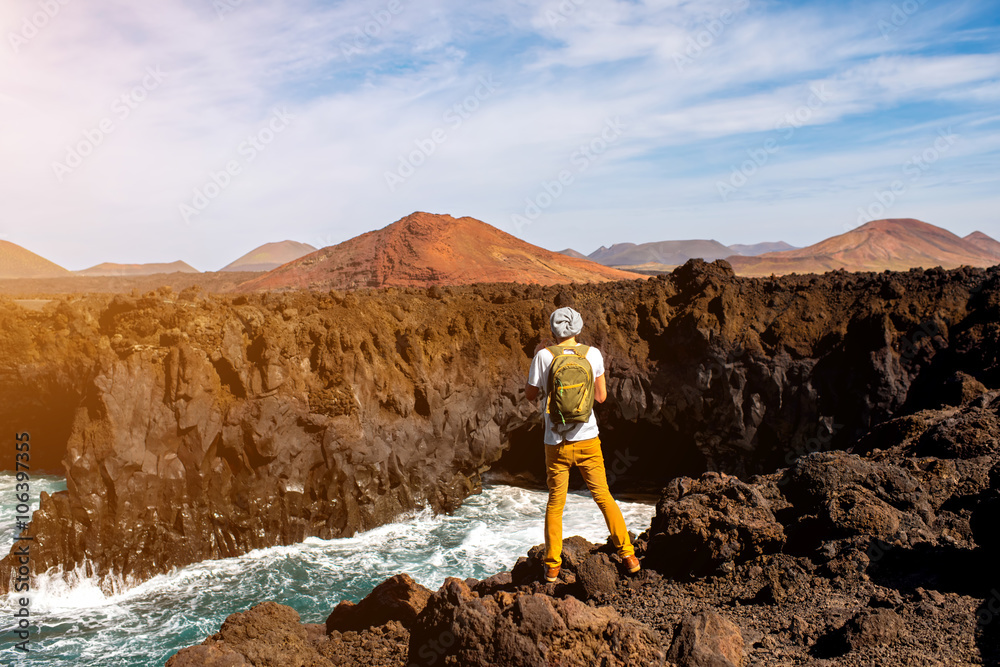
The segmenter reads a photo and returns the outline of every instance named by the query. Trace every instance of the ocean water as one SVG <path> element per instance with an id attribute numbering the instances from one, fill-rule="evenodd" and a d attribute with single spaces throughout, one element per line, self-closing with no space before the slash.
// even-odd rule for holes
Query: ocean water
<path id="1" fill-rule="evenodd" d="M 447 576 L 481 578 L 509 568 L 532 546 L 542 542 L 545 492 L 495 485 L 468 499 L 453 515 L 435 515 L 426 509 L 353 537 L 333 540 L 310 538 L 300 544 L 257 550 L 236 558 L 201 562 L 154 578 L 138 586 L 107 597 L 88 578 L 73 575 L 68 585 L 60 578 L 43 575 L 34 578 L 30 595 L 33 629 L 28 656 L 12 648 L 16 638 L 10 631 L 17 594 L 0 600 L 1 664 L 116 666 L 161 665 L 179 649 L 199 642 L 217 631 L 227 615 L 247 608 L 269 599 L 296 608 L 304 622 L 322 623 L 340 599 L 359 600 L 387 577 L 403 572 L 435 591 Z M 608 535 L 603 519 L 588 493 L 570 494 L 564 515 L 564 536 L 580 535 L 594 542 L 604 542 Z M 14 479 L 11 473 L 0 473 L 0 543 L 5 554 L 14 536 Z M 619 502 L 628 525 L 636 534 L 648 527 L 655 508 L 648 504 Z M 61 478 L 32 478 L 33 509 L 41 490 L 52 492 L 66 487 Z"/>

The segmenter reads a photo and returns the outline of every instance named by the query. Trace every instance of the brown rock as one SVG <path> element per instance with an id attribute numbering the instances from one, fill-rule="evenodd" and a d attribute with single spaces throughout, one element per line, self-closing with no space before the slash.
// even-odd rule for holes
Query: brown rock
<path id="1" fill-rule="evenodd" d="M 169 659 L 166 664 L 167 667 L 248 667 L 252 664 L 247 662 L 244 656 L 230 649 L 224 643 L 213 643 L 189 647 L 183 649 Z"/>
<path id="2" fill-rule="evenodd" d="M 656 513 L 649 530 L 644 564 L 662 572 L 680 576 L 713 572 L 725 563 L 741 563 L 761 555 L 778 551 L 784 542 L 783 526 L 775 518 L 766 500 L 757 489 L 733 477 L 709 473 L 698 480 L 678 478 L 671 481 L 657 505 Z"/>
<path id="3" fill-rule="evenodd" d="M 418 664 L 432 664 L 443 658 L 466 667 L 510 665 L 547 667 L 552 664 L 583 667 L 596 664 L 625 665 L 662 664 L 664 653 L 657 636 L 647 625 L 622 617 L 610 607 L 590 608 L 574 598 L 556 599 L 540 593 L 501 594 L 478 597 L 459 580 L 450 578 L 431 599 L 411 631 L 408 661 Z"/>
<path id="4" fill-rule="evenodd" d="M 861 611 L 846 624 L 844 630 L 844 640 L 847 646 L 852 649 L 889 645 L 897 642 L 904 633 L 904 625 L 902 620 L 896 612 L 890 609 L 866 609 Z"/>
<path id="5" fill-rule="evenodd" d="M 682 667 L 741 667 L 745 658 L 745 647 L 743 638 L 739 630 L 732 622 L 713 612 L 704 611 L 694 615 L 685 615 L 676 629 L 667 658 Z"/>
<path id="6" fill-rule="evenodd" d="M 307 628 L 300 623 L 298 613 L 289 607 L 270 601 L 256 605 L 248 611 L 232 614 L 226 620 L 218 633 L 206 639 L 202 646 L 184 649 L 168 661 L 169 667 L 181 667 L 185 665 L 210 664 L 228 667 L 237 667 L 241 665 L 270 665 L 274 667 L 332 667 L 332 663 L 318 653 L 309 638 Z M 201 663 L 196 660 L 215 661 Z"/>
<path id="7" fill-rule="evenodd" d="M 414 581 L 408 574 L 403 573 L 392 577 L 375 587 L 372 592 L 356 605 L 348 601 L 343 601 L 335 608 L 326 621 L 327 632 L 340 631 L 356 631 L 383 624 L 394 620 L 409 628 L 424 608 L 432 592 Z"/>
<path id="8" fill-rule="evenodd" d="M 605 553 L 594 553 L 583 560 L 576 569 L 577 582 L 582 587 L 585 598 L 602 598 L 615 592 L 618 586 L 620 576 L 618 570 Z"/>

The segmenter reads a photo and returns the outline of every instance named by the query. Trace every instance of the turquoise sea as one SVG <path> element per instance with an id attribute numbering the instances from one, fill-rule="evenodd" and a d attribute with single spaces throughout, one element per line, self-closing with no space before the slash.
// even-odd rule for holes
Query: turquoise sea
<path id="1" fill-rule="evenodd" d="M 359 600 L 387 577 L 406 571 L 422 584 L 436 590 L 447 576 L 482 578 L 511 567 L 532 546 L 543 541 L 542 525 L 546 492 L 494 484 L 467 500 L 453 515 L 435 515 L 428 510 L 415 512 L 392 523 L 349 538 L 330 540 L 310 538 L 300 544 L 257 550 L 237 558 L 201 562 L 154 578 L 138 586 L 106 597 L 91 580 L 71 574 L 68 583 L 62 578 L 44 574 L 32 580 L 31 605 L 33 628 L 29 656 L 13 649 L 17 637 L 11 633 L 15 594 L 0 601 L 0 617 L 4 618 L 0 663 L 45 667 L 58 665 L 119 666 L 161 665 L 179 649 L 199 642 L 217 631 L 228 614 L 245 610 L 261 601 L 273 600 L 296 608 L 304 622 L 322 623 L 340 599 Z M 599 511 L 587 493 L 569 494 L 564 517 L 564 535 L 580 535 L 594 542 L 605 542 L 608 533 Z M 0 473 L 0 546 L 6 554 L 14 534 L 14 474 Z M 619 502 L 630 529 L 637 533 L 648 527 L 655 508 L 648 504 Z M 56 477 L 32 478 L 33 509 L 41 490 L 52 492 L 66 488 L 64 481 Z"/>

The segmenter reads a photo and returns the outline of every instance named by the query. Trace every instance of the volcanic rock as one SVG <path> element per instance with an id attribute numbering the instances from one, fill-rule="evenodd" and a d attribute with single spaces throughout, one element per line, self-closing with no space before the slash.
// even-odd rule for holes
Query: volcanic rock
<path id="1" fill-rule="evenodd" d="M 169 667 L 192 667 L 206 665 L 217 667 L 269 666 L 280 667 L 312 667 L 400 665 L 404 664 L 409 632 L 395 620 L 369 630 L 326 633 L 322 625 L 299 623 L 299 615 L 292 608 L 270 601 L 259 604 L 247 611 L 230 615 L 218 633 L 208 638 L 200 645 L 183 649 L 168 660 Z"/>
<path id="2" fill-rule="evenodd" d="M 934 540 L 934 514 L 926 493 L 917 479 L 901 468 L 881 462 L 875 462 L 839 451 L 813 454 L 798 460 L 779 481 L 782 491 L 795 508 L 786 512 L 786 516 L 797 518 L 789 528 L 793 544 L 799 549 L 810 539 L 864 535 L 888 542 L 902 540 L 910 544 Z"/>
<path id="3" fill-rule="evenodd" d="M 273 665 L 278 666 L 307 665 L 324 666 L 333 664 L 320 658 L 309 640 L 307 629 L 300 623 L 299 615 L 292 608 L 269 601 L 257 605 L 245 612 L 232 614 L 227 618 L 219 632 L 205 640 L 201 646 L 183 649 L 166 663 L 170 667 L 192 667 L 196 665 L 213 664 L 221 666 L 260 665 Z"/>
<path id="4" fill-rule="evenodd" d="M 548 338 L 547 315 L 558 302 L 572 301 L 585 316 L 584 340 L 605 352 L 609 397 L 597 410 L 611 488 L 658 492 L 674 477 L 698 478 L 707 468 L 749 478 L 848 447 L 868 433 L 866 462 L 829 458 L 840 481 L 806 465 L 755 486 L 767 504 L 733 486 L 668 500 L 692 527 L 705 520 L 714 540 L 708 548 L 693 542 L 697 569 L 737 564 L 771 548 L 779 534 L 766 512 L 785 525 L 786 548 L 814 550 L 834 526 L 843 540 L 897 538 L 908 547 L 970 543 L 971 496 L 985 492 L 1000 375 L 1000 276 L 995 269 L 742 279 L 726 263 L 693 261 L 662 279 L 581 286 L 487 285 L 221 297 L 192 291 L 62 298 L 32 312 L 0 298 L 0 419 L 46 445 L 35 450 L 42 469 L 64 468 L 68 491 L 45 497 L 32 522 L 34 569 L 86 567 L 111 590 L 117 581 L 136 582 L 189 563 L 317 536 L 330 539 L 370 528 L 420 506 L 446 512 L 479 488 L 486 470 L 544 484 L 539 413 L 522 396 L 526 369 L 535 346 Z M 962 417 L 952 425 L 945 413 L 924 413 L 958 371 L 972 377 L 988 391 L 949 411 Z M 886 284 L 899 284 L 902 297 L 887 302 L 880 294 Z M 835 498 L 841 480 L 852 495 Z M 732 507 L 748 501 L 745 518 Z"/>
<path id="5" fill-rule="evenodd" d="M 561 599 L 538 593 L 521 593 L 513 595 L 479 596 L 458 579 L 449 578 L 428 603 L 424 613 L 419 617 L 410 637 L 409 661 L 419 663 L 446 656 L 455 663 L 470 667 L 501 665 L 546 666 L 552 664 L 581 666 L 599 664 L 619 665 L 662 664 L 663 652 L 658 636 L 644 624 L 623 617 L 608 607 L 589 607 L 571 596 Z"/>
<path id="6" fill-rule="evenodd" d="M 779 551 L 785 542 L 783 526 L 776 520 L 768 502 L 757 489 L 733 477 L 707 472 L 698 480 L 682 477 L 671 480 L 657 505 L 656 512 L 646 537 L 648 541 L 644 562 L 645 566 L 678 576 L 691 574 L 702 575 L 713 572 L 725 563 L 741 563 L 761 555 Z"/>
<path id="7" fill-rule="evenodd" d="M 850 620 L 844 628 L 844 640 L 848 647 L 852 649 L 890 644 L 898 640 L 904 633 L 904 625 L 898 614 L 891 609 L 874 609 L 872 610 L 863 610 Z"/>
<path id="8" fill-rule="evenodd" d="M 392 577 L 380 584 L 357 605 L 345 600 L 337 606 L 326 620 L 327 633 L 363 630 L 375 626 L 383 625 L 391 621 L 398 621 L 405 627 L 409 628 L 426 605 L 432 592 L 414 581 L 409 575 L 404 573 Z"/>
<path id="9" fill-rule="evenodd" d="M 738 628 L 730 621 L 714 612 L 703 612 L 685 616 L 677 627 L 667 658 L 682 667 L 739 667 L 743 664 L 745 656 L 743 638 Z"/>
<path id="10" fill-rule="evenodd" d="M 676 578 L 649 571 L 600 587 L 597 595 L 611 607 L 590 606 L 577 598 L 589 597 L 587 577 L 602 583 L 611 572 L 607 549 L 573 536 L 565 540 L 563 580 L 554 584 L 541 584 L 541 545 L 532 548 L 510 573 L 501 573 L 470 586 L 449 578 L 416 619 L 407 648 L 411 664 L 442 660 L 465 665 L 552 664 L 664 664 L 693 665 L 787 664 L 892 665 L 994 664 L 996 657 L 996 610 L 995 544 L 971 542 L 968 517 L 987 536 L 996 517 L 980 511 L 1000 495 L 1000 454 L 992 452 L 966 459 L 958 448 L 941 450 L 952 458 L 921 455 L 919 448 L 928 433 L 990 433 L 996 424 L 983 418 L 998 408 L 993 402 L 978 400 L 959 409 L 948 407 L 895 418 L 877 428 L 880 448 L 856 448 L 866 453 L 820 452 L 802 457 L 789 468 L 742 481 L 718 474 L 674 480 L 663 492 L 654 523 L 666 524 L 672 511 L 680 524 L 705 515 L 703 531 L 683 529 L 694 552 L 709 554 L 722 564 Z M 746 555 L 743 548 L 722 549 L 720 543 L 761 544 L 775 525 L 789 536 L 781 554 L 768 547 Z M 655 544 L 641 539 L 635 541 L 646 566 L 656 560 Z M 345 649 L 372 640 L 346 637 Z M 682 512 L 689 504 L 699 511 Z M 800 535 L 811 531 L 812 542 Z M 883 516 L 894 518 L 887 528 Z"/>
<path id="11" fill-rule="evenodd" d="M 619 572 L 606 553 L 596 553 L 587 557 L 576 569 L 576 579 L 583 592 L 582 599 L 603 599 L 617 590 L 619 579 Z"/>

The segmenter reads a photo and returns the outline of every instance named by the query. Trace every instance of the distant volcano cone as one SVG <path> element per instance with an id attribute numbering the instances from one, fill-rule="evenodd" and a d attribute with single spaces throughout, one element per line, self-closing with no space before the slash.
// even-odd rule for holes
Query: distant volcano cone
<path id="1" fill-rule="evenodd" d="M 201 273 L 196 269 L 181 260 L 170 263 L 153 263 L 137 264 L 103 263 L 74 273 L 83 276 L 142 276 L 169 273 Z"/>
<path id="2" fill-rule="evenodd" d="M 240 257 L 224 267 L 219 271 L 269 271 L 289 262 L 316 251 L 315 247 L 309 244 L 288 240 L 269 243 L 260 246 Z"/>
<path id="3" fill-rule="evenodd" d="M 270 290 L 287 288 L 344 289 L 365 287 L 455 285 L 483 282 L 510 282 L 544 284 L 605 281 L 641 278 L 635 274 L 609 268 L 588 260 L 570 257 L 534 246 L 479 220 L 416 212 L 380 230 L 366 233 L 337 245 L 324 248 L 242 284 L 240 290 Z"/>
<path id="4" fill-rule="evenodd" d="M 810 246 L 794 250 L 766 253 L 753 257 L 732 256 L 727 259 L 739 275 L 762 275 L 795 273 L 820 273 L 840 269 L 851 271 L 879 271 L 888 270 L 903 271 L 913 268 L 929 268 L 938 266 L 948 269 L 965 265 L 981 267 L 991 266 L 1000 262 L 997 257 L 969 240 L 961 238 L 947 230 L 915 219 L 887 219 L 870 222 L 846 233 L 835 236 Z"/>
<path id="5" fill-rule="evenodd" d="M 0 278 L 41 278 L 69 276 L 70 272 L 66 269 L 16 244 L 0 240 Z"/>

